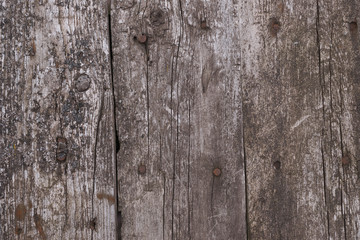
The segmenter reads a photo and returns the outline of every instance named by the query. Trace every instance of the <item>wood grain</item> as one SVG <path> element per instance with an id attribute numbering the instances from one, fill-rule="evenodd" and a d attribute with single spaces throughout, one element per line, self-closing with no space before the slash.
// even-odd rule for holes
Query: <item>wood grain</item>
<path id="1" fill-rule="evenodd" d="M 327 220 L 324 189 L 323 165 L 326 160 L 322 154 L 323 138 L 323 101 L 320 81 L 317 33 L 318 29 L 317 14 L 317 1 L 242 1 L 241 15 L 243 20 L 241 28 L 242 74 L 244 129 L 244 139 L 246 159 L 246 172 L 247 180 L 249 239 L 327 239 Z"/>
<path id="2" fill-rule="evenodd" d="M 359 21 L 360 4 L 355 0 L 274 0 L 270 1 L 220 0 L 107 0 L 71 1 L 51 0 L 21 1 L 3 0 L 0 5 L 0 90 L 0 239 L 283 239 L 360 239 L 360 208 L 359 177 L 360 79 Z"/>
<path id="3" fill-rule="evenodd" d="M 239 6 L 231 1 L 216 1 L 212 2 L 194 1 L 143 1 L 132 4 L 122 1 L 115 1 L 112 9 L 112 41 L 114 45 L 114 77 L 116 96 L 116 115 L 120 145 L 118 156 L 119 196 L 119 207 L 122 217 L 121 236 L 126 239 L 246 239 L 245 196 L 245 189 L 242 138 L 242 127 L 240 75 L 238 44 L 239 38 L 239 15 L 235 13 Z M 221 173 L 218 177 L 212 173 L 215 168 L 220 168 Z M 139 173 L 139 166 L 146 167 L 146 173 Z M 148 36 L 145 43 L 143 35 Z"/>
<path id="4" fill-rule="evenodd" d="M 107 19 L 107 6 L 101 1 L 13 1 L 3 0 L 0 7 L 1 23 L 0 59 L 1 63 L 0 128 L 1 134 L 0 188 L 1 196 L 0 233 L 1 239 L 112 239 L 115 235 L 115 215 L 116 203 L 100 197 L 96 194 L 107 194 L 114 199 L 115 185 L 115 169 L 113 135 L 113 103 L 110 73 Z"/>
<path id="5" fill-rule="evenodd" d="M 359 163 L 358 159 L 359 151 L 359 104 L 360 100 L 359 81 L 359 30 L 357 25 L 359 18 L 360 4 L 355 1 L 319 1 L 319 29 L 321 52 L 321 77 L 324 96 L 324 116 L 325 122 L 324 126 L 325 138 L 324 151 L 327 161 L 325 165 L 327 198 L 326 202 L 328 211 L 329 235 L 330 239 L 358 239 L 360 235 L 360 212 L 359 203 L 360 199 L 359 188 Z"/>

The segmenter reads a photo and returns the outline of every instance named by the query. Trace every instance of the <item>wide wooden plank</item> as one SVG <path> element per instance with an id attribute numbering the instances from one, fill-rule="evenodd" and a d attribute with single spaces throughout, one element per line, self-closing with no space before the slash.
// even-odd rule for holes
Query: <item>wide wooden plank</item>
<path id="1" fill-rule="evenodd" d="M 330 239 L 360 239 L 360 204 L 359 166 L 360 122 L 360 113 L 359 109 L 360 97 L 360 72 L 359 68 L 360 60 L 358 22 L 360 18 L 360 3 L 356 1 L 333 0 L 329 1 L 320 0 L 319 5 L 319 38 L 321 49 L 321 75 L 324 97 L 325 140 L 326 144 L 325 152 L 326 162 L 325 166 L 326 172 L 326 190 Z"/>
<path id="2" fill-rule="evenodd" d="M 241 59 L 243 90 L 244 142 L 245 146 L 248 204 L 249 239 L 327 239 L 327 218 L 325 205 L 322 144 L 323 130 L 323 100 L 319 74 L 319 48 L 317 38 L 317 20 L 318 14 L 317 1 L 241 1 Z"/>
<path id="3" fill-rule="evenodd" d="M 0 125 L 0 193 L 0 239 L 113 239 L 115 235 L 115 215 L 116 211 L 115 180 L 113 103 L 109 54 L 107 5 L 103 1 L 89 0 L 60 1 L 56 0 L 23 1 L 3 0 L 0 5 L 0 37 L 1 66 Z"/>
<path id="4" fill-rule="evenodd" d="M 121 233 L 122 239 L 246 239 L 246 218 L 245 189 L 242 138 L 242 120 L 240 74 L 239 27 L 238 3 L 231 1 L 198 1 L 114 1 L 112 8 L 112 37 L 114 57 L 114 76 L 116 103 L 116 116 L 120 146 L 118 154 L 119 206 L 122 222 Z"/>
<path id="5" fill-rule="evenodd" d="M 157 154 L 162 154 L 157 150 L 161 147 L 158 140 L 150 142 L 149 103 L 148 58 L 147 38 L 141 34 L 147 32 L 147 20 L 143 17 L 148 7 L 148 3 L 144 1 L 135 2 L 131 1 L 113 1 L 111 12 L 112 38 L 113 54 L 115 102 L 116 108 L 116 122 L 118 134 L 118 150 L 117 155 L 118 167 L 119 215 L 121 219 L 121 239 L 161 239 L 164 225 L 162 220 L 163 212 L 163 176 L 159 169 L 159 165 L 150 151 L 154 147 Z"/>

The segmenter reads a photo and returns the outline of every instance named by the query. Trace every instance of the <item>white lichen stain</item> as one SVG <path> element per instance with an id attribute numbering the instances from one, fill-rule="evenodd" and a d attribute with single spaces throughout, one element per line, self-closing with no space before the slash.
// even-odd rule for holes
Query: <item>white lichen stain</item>
<path id="1" fill-rule="evenodd" d="M 307 116 L 303 116 L 302 118 L 295 122 L 296 123 L 292 126 L 291 127 L 291 131 L 292 131 L 297 127 L 304 121 L 309 117 L 311 116 L 309 115 L 305 115 Z"/>
<path id="2" fill-rule="evenodd" d="M 286 4 L 287 8 L 289 9 L 291 14 L 293 13 L 293 2 L 291 1 L 287 1 Z"/>

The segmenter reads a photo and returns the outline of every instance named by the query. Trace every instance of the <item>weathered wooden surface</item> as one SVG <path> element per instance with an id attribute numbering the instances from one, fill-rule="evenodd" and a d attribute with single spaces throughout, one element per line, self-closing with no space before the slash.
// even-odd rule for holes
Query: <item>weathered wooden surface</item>
<path id="1" fill-rule="evenodd" d="M 359 35 L 358 22 L 360 18 L 360 3 L 356 1 L 329 1 L 321 0 L 319 4 L 319 24 L 321 71 L 321 78 L 324 97 L 324 156 L 327 160 L 325 164 L 326 194 L 326 202 L 328 209 L 328 234 L 331 239 L 360 239 L 360 191 L 359 178 L 360 174 L 359 155 L 360 97 L 360 74 Z"/>
<path id="2" fill-rule="evenodd" d="M 120 148 L 117 156 L 118 162 L 119 190 L 119 208 L 122 218 L 121 236 L 125 239 L 246 239 L 245 187 L 242 140 L 241 95 L 240 80 L 239 23 L 238 4 L 231 1 L 214 1 L 210 2 L 196 1 L 114 1 L 112 9 L 112 37 L 114 57 L 114 84 L 116 100 L 116 115 Z M 215 176 L 212 171 L 217 168 L 221 170 L 220 176 Z M 146 167 L 145 174 L 138 170 Z"/>
<path id="3" fill-rule="evenodd" d="M 243 34 L 242 42 L 242 73 L 244 117 L 244 139 L 247 171 L 248 213 L 249 239 L 327 239 L 327 221 L 324 191 L 323 164 L 322 147 L 323 105 L 322 92 L 319 75 L 319 64 L 317 34 L 317 1 L 253 1 L 243 2 L 242 15 L 244 19 L 241 30 Z"/>
<path id="4" fill-rule="evenodd" d="M 115 235 L 115 216 L 116 200 L 114 195 L 115 179 L 112 106 L 113 102 L 110 73 L 106 2 L 98 1 L 21 1 L 5 0 L 0 3 L 1 29 L 0 51 L 1 51 L 0 139 L 0 190 L 1 194 L 0 229 L 0 239 L 113 239 Z"/>
<path id="5" fill-rule="evenodd" d="M 359 2 L 334 1 L 276 1 L 244 2 L 242 28 L 242 73 L 244 117 L 244 140 L 247 171 L 248 226 L 250 239 L 360 239 L 359 225 L 358 154 L 359 137 L 357 128 L 359 115 L 358 68 L 356 68 L 359 56 L 359 33 L 357 25 Z"/>
<path id="6" fill-rule="evenodd" d="M 2 0 L 0 7 L 1 90 L 0 101 L 0 239 L 360 239 L 359 145 L 360 111 L 360 67 L 359 32 L 360 4 L 355 0 L 278 0 L 268 1 L 222 0 L 166 0 L 61 1 L 55 0 L 21 1 Z"/>

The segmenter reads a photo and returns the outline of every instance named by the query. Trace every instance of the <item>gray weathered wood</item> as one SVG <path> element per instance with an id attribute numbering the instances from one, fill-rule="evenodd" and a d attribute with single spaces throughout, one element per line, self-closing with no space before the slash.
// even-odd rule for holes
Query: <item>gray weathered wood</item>
<path id="1" fill-rule="evenodd" d="M 51 0 L 21 1 L 3 0 L 0 5 L 1 96 L 0 101 L 0 239 L 297 239 L 360 239 L 359 145 L 360 111 L 360 67 L 359 32 L 360 4 L 355 0 L 278 0 L 268 1 L 222 0 L 156 0 L 70 1 Z"/>
<path id="2" fill-rule="evenodd" d="M 113 102 L 111 82 L 107 21 L 107 5 L 102 1 L 46 1 L 23 1 L 3 0 L 0 5 L 1 33 L 0 50 L 1 56 L 0 137 L 0 193 L 0 239 L 113 239 L 115 235 L 115 212 L 116 214 L 114 145 L 113 136 Z"/>
<path id="3" fill-rule="evenodd" d="M 323 107 L 322 90 L 320 83 L 317 32 L 317 1 L 242 1 L 241 49 L 244 117 L 244 137 L 246 160 L 246 172 L 247 180 L 249 239 L 327 239 L 327 223 L 324 190 L 323 165 L 322 146 Z"/>
<path id="4" fill-rule="evenodd" d="M 119 198 L 119 207 L 122 217 L 121 236 L 125 239 L 246 239 L 245 190 L 242 138 L 241 90 L 240 83 L 239 21 L 238 4 L 231 1 L 214 1 L 210 2 L 198 1 L 115 1 L 112 10 L 112 37 L 114 56 L 114 78 L 116 97 L 116 115 L 120 146 L 118 154 Z M 216 177 L 213 173 L 214 168 L 221 168 L 221 175 Z M 139 166 L 146 167 L 146 173 L 139 172 Z M 145 39 L 142 34 L 148 37 L 144 44 Z"/>
<path id="5" fill-rule="evenodd" d="M 330 239 L 360 239 L 360 204 L 359 169 L 359 128 L 360 124 L 359 119 L 360 88 L 359 79 L 360 75 L 359 66 L 360 62 L 359 55 L 359 31 L 357 22 L 360 17 L 360 3 L 356 1 L 348 1 L 338 0 L 326 1 L 320 0 L 319 5 L 319 31 L 321 51 L 321 77 L 324 96 L 324 117 L 325 121 L 324 128 L 324 150 L 326 161 L 325 168 L 327 205 L 328 209 L 329 235 Z"/>

